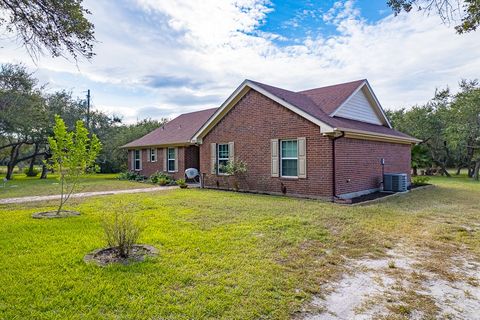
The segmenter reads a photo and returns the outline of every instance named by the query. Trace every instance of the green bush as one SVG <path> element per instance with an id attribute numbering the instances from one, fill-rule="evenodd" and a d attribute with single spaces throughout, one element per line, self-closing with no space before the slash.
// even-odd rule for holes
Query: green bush
<path id="1" fill-rule="evenodd" d="M 423 185 L 427 184 L 430 179 L 428 176 L 414 176 L 412 179 L 413 184 L 416 185 Z"/>
<path id="2" fill-rule="evenodd" d="M 149 177 L 150 182 L 154 183 L 155 184 L 165 185 L 169 184 L 172 179 L 170 176 L 162 172 L 156 172 Z"/>
<path id="3" fill-rule="evenodd" d="M 187 187 L 186 180 L 184 179 L 178 179 L 177 181 L 176 179 L 176 184 L 181 188 L 185 188 Z"/>
<path id="4" fill-rule="evenodd" d="M 120 180 L 140 181 L 146 180 L 145 179 L 145 177 L 141 175 L 137 172 L 131 171 L 127 171 L 120 173 L 117 178 Z"/>
<path id="5" fill-rule="evenodd" d="M 123 258 L 127 258 L 130 256 L 133 246 L 137 241 L 144 227 L 137 216 L 132 212 L 125 208 L 115 209 L 112 213 L 106 214 L 103 218 L 102 224 L 107 242 L 110 247 L 117 249 L 117 255 Z"/>
<path id="6" fill-rule="evenodd" d="M 160 186 L 164 186 L 168 184 L 170 183 L 168 182 L 170 182 L 168 178 L 164 177 L 160 177 L 159 179 L 158 177 L 158 183 Z"/>
<path id="7" fill-rule="evenodd" d="M 34 177 L 39 176 L 37 175 L 41 172 L 38 169 L 34 168 L 30 172 L 29 168 L 25 168 L 24 170 L 24 174 L 28 177 Z"/>

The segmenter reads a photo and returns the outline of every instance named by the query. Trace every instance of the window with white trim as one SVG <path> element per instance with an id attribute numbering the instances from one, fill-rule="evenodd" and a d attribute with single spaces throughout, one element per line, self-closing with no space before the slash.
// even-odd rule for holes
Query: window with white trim
<path id="1" fill-rule="evenodd" d="M 157 149 L 153 148 L 152 149 L 148 149 L 150 150 L 149 154 L 150 160 L 150 162 L 156 162 L 157 160 Z"/>
<path id="2" fill-rule="evenodd" d="M 134 150 L 134 170 L 141 170 L 141 150 Z"/>
<path id="3" fill-rule="evenodd" d="M 167 161 L 168 171 L 170 172 L 174 172 L 175 170 L 175 148 L 168 148 L 167 153 Z"/>
<path id="4" fill-rule="evenodd" d="M 281 140 L 280 147 L 280 172 L 282 177 L 298 177 L 298 140 Z"/>
<path id="5" fill-rule="evenodd" d="M 225 170 L 225 166 L 226 166 L 229 160 L 229 145 L 228 143 L 226 144 L 218 144 L 217 147 L 217 170 L 218 174 L 226 174 Z"/>

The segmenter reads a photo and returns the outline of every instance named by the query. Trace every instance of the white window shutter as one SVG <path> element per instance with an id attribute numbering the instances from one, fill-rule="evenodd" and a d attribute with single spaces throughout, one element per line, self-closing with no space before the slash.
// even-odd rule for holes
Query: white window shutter
<path id="1" fill-rule="evenodd" d="M 271 139 L 271 176 L 274 177 L 279 177 L 279 140 L 277 139 Z"/>
<path id="2" fill-rule="evenodd" d="M 306 138 L 304 137 L 299 137 L 301 138 L 297 138 L 298 144 L 298 177 L 301 178 L 305 178 L 307 177 L 306 166 Z"/>
<path id="3" fill-rule="evenodd" d="M 144 169 L 143 168 L 142 157 L 143 149 L 140 149 L 139 155 L 140 163 L 140 170 Z"/>
<path id="4" fill-rule="evenodd" d="M 229 142 L 229 161 L 234 162 L 235 158 L 234 147 L 234 142 Z"/>
<path id="5" fill-rule="evenodd" d="M 216 152 L 216 143 L 211 143 L 211 174 L 216 174 L 216 161 L 217 157 Z"/>
<path id="6" fill-rule="evenodd" d="M 167 151 L 168 153 L 168 148 L 163 148 L 163 171 L 166 172 L 168 168 L 167 165 L 168 160 L 168 156 Z"/>
<path id="7" fill-rule="evenodd" d="M 147 149 L 147 162 L 151 162 L 151 149 Z"/>
<path id="8" fill-rule="evenodd" d="M 178 147 L 176 147 L 174 148 L 175 152 L 175 170 L 173 171 L 178 172 Z"/>

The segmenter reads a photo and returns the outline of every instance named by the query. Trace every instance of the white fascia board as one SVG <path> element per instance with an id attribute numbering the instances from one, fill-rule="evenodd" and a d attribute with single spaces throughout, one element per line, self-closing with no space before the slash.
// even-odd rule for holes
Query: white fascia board
<path id="1" fill-rule="evenodd" d="M 415 138 L 404 137 L 386 134 L 372 132 L 370 131 L 359 130 L 344 128 L 334 128 L 334 131 L 343 132 L 347 132 L 367 135 L 377 137 L 381 137 L 388 138 L 396 140 L 409 142 L 412 143 L 418 143 L 422 142 L 422 140 Z"/>
<path id="2" fill-rule="evenodd" d="M 369 92 L 375 103 L 375 108 L 379 111 L 381 116 L 382 116 L 383 120 L 388 126 L 389 128 L 393 128 L 392 127 L 381 105 L 367 80 L 364 80 L 363 82 L 341 105 L 330 114 L 331 117 L 334 117 L 359 91 L 363 89 L 363 87 L 366 87 Z"/>
<path id="3" fill-rule="evenodd" d="M 316 118 L 306 112 L 295 106 L 276 96 L 272 94 L 258 86 L 250 82 L 248 82 L 249 87 L 255 90 L 290 110 L 320 127 L 322 132 L 329 132 L 333 130 L 333 127 L 330 126 Z"/>
<path id="4" fill-rule="evenodd" d="M 198 139 L 204 132 L 217 118 L 223 111 L 236 97 L 247 85 L 248 80 L 244 80 L 240 85 L 227 99 L 218 109 L 207 121 L 193 136 L 191 140 L 192 143 L 201 143 L 202 139 Z"/>
<path id="5" fill-rule="evenodd" d="M 332 132 L 334 128 L 321 121 L 297 107 L 274 95 L 260 87 L 248 80 L 245 80 L 229 97 L 213 115 L 197 132 L 192 138 L 191 143 L 200 143 L 201 139 L 199 139 L 205 132 L 209 127 L 222 113 L 225 109 L 229 107 L 231 102 L 247 87 L 248 87 L 258 92 L 283 106 L 304 118 L 319 126 L 321 128 L 321 132 Z"/>
<path id="6" fill-rule="evenodd" d="M 369 80 L 365 80 L 365 84 L 370 93 L 374 99 L 377 105 L 377 107 L 381 113 L 386 122 L 390 129 L 392 126 L 387 117 L 380 103 L 375 94 L 368 81 Z"/>

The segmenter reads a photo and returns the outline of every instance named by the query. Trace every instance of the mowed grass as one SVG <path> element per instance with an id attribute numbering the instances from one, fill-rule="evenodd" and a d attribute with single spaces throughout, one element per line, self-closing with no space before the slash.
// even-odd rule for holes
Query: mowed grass
<path id="1" fill-rule="evenodd" d="M 4 183 L 3 178 L 0 181 L 0 198 L 49 195 L 60 194 L 60 190 L 59 181 L 56 175 L 49 174 L 47 179 L 39 179 L 39 177 L 27 177 L 23 174 L 14 174 L 13 179 Z M 152 185 L 145 183 L 118 180 L 117 178 L 118 174 L 96 174 L 94 175 L 90 175 L 80 178 L 79 183 L 74 192 L 104 191 L 152 187 Z"/>
<path id="2" fill-rule="evenodd" d="M 30 217 L 32 213 L 54 208 L 55 202 L 0 206 L 0 319 L 288 319 L 307 306 L 314 294 L 322 295 L 322 284 L 337 280 L 343 272 L 346 259 L 364 256 L 383 256 L 387 249 L 401 242 L 418 247 L 441 248 L 450 247 L 469 252 L 478 258 L 480 254 L 480 233 L 469 228 L 480 223 L 480 183 L 467 182 L 464 178 L 434 178 L 436 188 L 416 191 L 373 205 L 350 207 L 309 200 L 198 189 L 177 190 L 152 193 L 75 199 L 66 207 L 82 212 L 82 216 L 63 219 L 35 220 Z M 101 224 L 102 215 L 123 206 L 137 214 L 147 225 L 139 242 L 154 245 L 159 249 L 159 257 L 127 266 L 113 265 L 104 268 L 85 264 L 82 259 L 88 252 L 105 246 Z"/>

